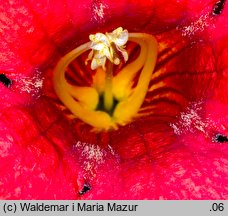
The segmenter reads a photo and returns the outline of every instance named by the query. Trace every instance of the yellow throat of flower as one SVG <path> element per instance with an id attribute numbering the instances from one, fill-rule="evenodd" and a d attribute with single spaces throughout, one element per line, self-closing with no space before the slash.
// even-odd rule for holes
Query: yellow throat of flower
<path id="1" fill-rule="evenodd" d="M 151 35 L 143 33 L 129 33 L 121 27 L 110 33 L 103 34 L 98 33 L 89 37 L 91 41 L 81 45 L 65 55 L 60 60 L 54 70 L 54 74 L 53 79 L 55 92 L 61 101 L 72 114 L 86 123 L 94 127 L 95 131 L 117 129 L 119 125 L 125 125 L 131 121 L 137 114 L 145 98 L 150 80 L 156 63 L 157 53 L 157 40 Z M 93 77 L 93 85 L 81 87 L 73 85 L 68 82 L 65 75 L 67 68 L 71 62 L 90 49 L 92 49 L 85 64 L 91 61 L 91 69 L 96 71 Z M 128 54 L 125 48 L 128 41 L 136 43 L 140 46 L 140 52 L 136 59 L 129 63 L 125 63 L 128 61 Z M 113 66 L 120 64 L 123 58 L 125 66 L 114 76 L 113 73 Z M 132 84 L 139 70 L 140 74 L 136 86 L 132 87 Z"/>

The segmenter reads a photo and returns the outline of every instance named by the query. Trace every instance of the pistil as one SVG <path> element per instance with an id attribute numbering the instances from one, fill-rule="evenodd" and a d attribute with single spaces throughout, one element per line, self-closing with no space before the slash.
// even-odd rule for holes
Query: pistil
<path id="1" fill-rule="evenodd" d="M 113 63 L 109 61 L 107 61 L 106 75 L 105 79 L 105 83 L 104 98 L 104 107 L 107 112 L 110 112 L 112 110 L 114 102 L 113 97 L 112 88 L 113 72 Z"/>

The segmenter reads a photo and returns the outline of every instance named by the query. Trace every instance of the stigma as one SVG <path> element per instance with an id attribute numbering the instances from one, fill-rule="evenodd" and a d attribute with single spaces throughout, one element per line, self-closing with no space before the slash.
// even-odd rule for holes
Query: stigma
<path id="1" fill-rule="evenodd" d="M 79 46 L 62 57 L 55 67 L 53 75 L 53 83 L 56 94 L 66 109 L 70 111 L 72 118 L 78 118 L 85 123 L 91 125 L 97 131 L 117 129 L 121 125 L 125 125 L 137 118 L 137 114 L 145 98 L 152 75 L 156 64 L 157 54 L 157 42 L 154 36 L 144 33 L 130 33 L 120 27 L 109 33 L 98 33 L 89 35 L 90 41 Z M 92 78 L 92 82 L 90 85 L 82 86 L 72 84 L 67 78 L 67 69 L 71 63 L 80 59 L 85 55 L 88 57 L 84 60 L 85 69 L 90 62 L 90 71 Z M 128 50 L 129 43 L 140 49 L 136 57 L 132 59 L 129 56 Z"/>

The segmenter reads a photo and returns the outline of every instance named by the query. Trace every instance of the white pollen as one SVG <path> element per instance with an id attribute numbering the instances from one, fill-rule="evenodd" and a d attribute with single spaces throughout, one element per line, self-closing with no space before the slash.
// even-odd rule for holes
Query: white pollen
<path id="1" fill-rule="evenodd" d="M 176 135 L 185 134 L 189 132 L 193 133 L 197 131 L 201 132 L 202 133 L 206 136 L 208 136 L 207 131 L 209 131 L 209 129 L 213 127 L 215 128 L 216 127 L 213 121 L 208 118 L 204 119 L 201 116 L 200 112 L 202 109 L 202 102 L 198 102 L 196 103 L 192 103 L 186 110 L 186 111 L 181 113 L 179 117 L 179 121 L 175 123 L 171 123 L 170 126 L 173 128 L 174 132 Z"/>
<path id="2" fill-rule="evenodd" d="M 194 21 L 187 25 L 183 26 L 179 26 L 178 25 L 177 30 L 181 30 L 182 34 L 182 36 L 189 36 L 193 35 L 197 33 L 203 32 L 206 28 L 210 26 L 211 28 L 211 24 L 208 22 L 210 21 L 209 18 L 209 14 L 203 14 L 205 15 L 201 15 L 196 21 Z"/>
<path id="3" fill-rule="evenodd" d="M 20 75 L 22 76 L 17 76 L 15 75 L 16 78 L 15 79 L 17 88 L 21 91 L 21 93 L 25 92 L 31 94 L 33 96 L 38 96 L 43 86 L 43 77 L 42 79 L 40 73 L 36 71 L 33 77 L 26 76 Z"/>
<path id="4" fill-rule="evenodd" d="M 73 148 L 74 151 L 79 153 L 80 157 L 79 155 L 78 162 L 79 160 L 82 164 L 82 167 L 85 172 L 84 175 L 89 175 L 91 179 L 92 178 L 96 178 L 97 172 L 105 163 L 106 159 L 112 157 L 116 157 L 114 151 L 111 146 L 108 145 L 107 148 L 103 149 L 99 146 L 100 145 L 85 142 L 77 141 Z"/>
<path id="5" fill-rule="evenodd" d="M 94 6 L 92 10 L 93 14 L 93 17 L 92 17 L 95 21 L 102 22 L 105 16 L 105 11 L 107 8 L 107 6 L 106 5 L 102 3 L 99 3 L 95 5 Z"/>

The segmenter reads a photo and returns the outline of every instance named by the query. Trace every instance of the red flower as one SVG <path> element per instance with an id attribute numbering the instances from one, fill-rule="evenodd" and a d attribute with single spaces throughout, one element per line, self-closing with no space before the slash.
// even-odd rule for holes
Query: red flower
<path id="1" fill-rule="evenodd" d="M 5 199 L 228 199 L 228 191 L 227 124 L 228 100 L 227 93 L 227 57 L 228 53 L 227 42 L 228 38 L 227 5 L 221 8 L 221 12 L 214 8 L 217 0 L 202 2 L 193 0 L 133 1 L 82 1 L 60 0 L 56 1 L 36 0 L 2 2 L 0 8 L 0 32 L 1 36 L 0 47 L 0 71 L 13 81 L 10 88 L 0 84 L 1 97 L 0 140 L 0 198 Z M 154 35 L 159 43 L 158 61 L 154 72 L 158 75 L 152 79 L 147 95 L 140 111 L 142 117 L 115 131 L 98 133 L 91 132 L 91 127 L 78 120 L 69 120 L 57 106 L 59 102 L 53 90 L 52 77 L 53 69 L 60 58 L 68 52 L 88 40 L 88 36 L 93 33 L 110 31 L 122 25 L 130 32 L 144 32 Z"/>

